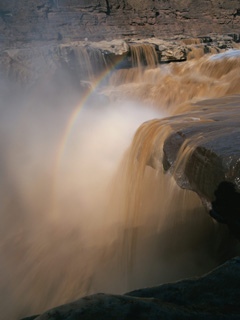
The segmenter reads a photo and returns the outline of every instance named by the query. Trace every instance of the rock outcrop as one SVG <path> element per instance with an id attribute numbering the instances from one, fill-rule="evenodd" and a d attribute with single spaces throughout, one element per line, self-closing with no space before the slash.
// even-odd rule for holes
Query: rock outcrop
<path id="1" fill-rule="evenodd" d="M 8 47 L 18 46 L 19 44 L 29 42 L 44 42 L 48 41 L 63 42 L 68 42 L 74 40 L 83 40 L 87 38 L 90 40 L 101 40 L 105 39 L 109 40 L 119 38 L 144 38 L 149 37 L 168 38 L 177 37 L 183 34 L 187 36 L 201 36 L 210 33 L 226 34 L 234 33 L 236 40 L 239 40 L 240 14 L 240 5 L 238 0 L 224 1 L 211 0 L 197 1 L 186 0 L 182 1 L 171 0 L 167 1 L 163 0 L 159 1 L 149 0 L 145 1 L 133 0 L 95 0 L 90 2 L 85 0 L 36 0 L 14 1 L 2 0 L 0 6 L 0 38 L 1 46 Z"/>
<path id="2" fill-rule="evenodd" d="M 181 186 L 195 191 L 200 195 L 211 201 L 214 199 L 214 192 L 221 181 L 227 180 L 235 184 L 239 192 L 240 191 L 239 176 L 240 143 L 239 136 L 239 122 L 238 111 L 240 103 L 240 96 L 236 95 L 218 99 L 205 100 L 194 104 L 191 112 L 182 115 L 178 117 L 177 121 L 172 122 L 171 125 L 173 132 L 166 140 L 164 144 L 164 166 L 165 170 L 172 170 L 176 164 L 179 151 L 181 147 L 188 148 L 188 143 L 184 147 L 184 142 L 189 142 L 189 153 L 187 156 L 188 160 L 184 167 L 183 175 L 180 178 L 176 173 L 176 179 Z M 194 148 L 191 149 L 191 142 L 192 146 L 196 143 Z"/>
<path id="3" fill-rule="evenodd" d="M 156 38 L 149 38 L 141 40 L 136 40 L 132 39 L 128 41 L 124 40 L 100 41 L 96 42 L 92 41 L 76 41 L 63 44 L 50 43 L 45 45 L 35 44 L 25 44 L 20 48 L 11 48 L 0 51 L 0 70 L 3 78 L 20 83 L 25 86 L 34 85 L 39 79 L 53 77 L 62 70 L 66 78 L 68 77 L 72 84 L 76 86 L 83 81 L 91 81 L 94 77 L 106 71 L 126 68 L 130 68 L 139 64 L 145 65 L 149 64 L 148 59 L 151 60 L 154 55 L 154 64 L 184 61 L 210 53 L 215 53 L 239 47 L 239 43 L 236 43 L 233 36 L 215 36 L 217 35 L 200 38 L 188 38 L 177 40 L 164 40 Z M 135 56 L 132 52 L 135 51 Z"/>
<path id="4" fill-rule="evenodd" d="M 171 172 L 180 186 L 195 191 L 200 197 L 212 216 L 220 223 L 226 223 L 233 234 L 240 240 L 240 203 L 236 197 L 240 191 L 240 182 L 239 184 L 240 170 L 239 162 L 240 156 L 240 127 L 239 116 L 240 96 L 236 95 L 218 99 L 207 100 L 196 103 L 192 107 L 192 111 L 182 115 L 170 123 L 172 131 L 169 137 L 165 140 L 163 148 L 163 161 L 164 169 Z M 230 184 L 230 186 L 226 185 L 225 191 L 221 192 L 220 199 L 212 208 L 217 212 L 210 211 L 217 195 L 217 191 L 223 182 Z M 184 160 L 180 157 L 184 154 Z"/>
<path id="5" fill-rule="evenodd" d="M 240 0 L 221 1 L 217 0 L 192 1 L 162 0 L 90 0 L 2 0 L 0 4 L 0 62 L 1 78 L 13 80 L 25 87 L 32 87 L 42 80 L 60 79 L 69 85 L 78 87 L 91 86 L 92 73 L 101 75 L 105 70 L 113 68 L 129 68 L 135 63 L 131 54 L 132 48 L 143 45 L 154 50 L 157 57 L 155 63 L 182 61 L 211 52 L 218 52 L 237 46 L 240 41 Z M 122 296 L 118 295 L 97 294 L 51 310 L 42 315 L 25 318 L 25 320 L 76 319 L 163 319 L 239 319 L 240 315 L 239 291 L 240 279 L 240 259 L 236 258 L 202 278 L 182 281 L 153 288 L 139 290 Z M 232 184 L 236 190 L 240 192 L 240 139 L 240 124 L 239 115 L 240 95 L 223 98 L 218 101 L 208 100 L 196 103 L 188 114 L 177 116 L 170 123 L 172 132 L 163 145 L 163 161 L 164 169 L 172 173 L 180 186 L 197 192 L 209 210 L 221 182 L 226 181 Z M 233 233 L 239 238 L 240 225 L 239 218 L 226 222 Z M 179 150 L 187 153 L 186 162 L 179 164 Z M 154 145 L 151 163 L 159 163 L 159 159 L 153 160 L 159 153 L 154 151 L 160 146 Z M 224 217 L 217 212 L 211 214 L 217 221 Z M 141 62 L 146 64 L 146 54 L 142 55 Z"/>
<path id="6" fill-rule="evenodd" d="M 240 258 L 234 258 L 203 277 L 185 280 L 174 283 L 166 284 L 156 287 L 137 290 L 123 295 L 98 294 L 82 298 L 72 303 L 61 306 L 48 311 L 41 315 L 23 319 L 21 320 L 63 320 L 67 319 L 70 320 L 111 319 L 122 320 L 149 319 L 153 320 L 162 319 L 170 320 L 177 319 L 193 319 L 222 320 L 239 319 L 240 315 L 240 306 L 239 297 L 240 291 L 239 287 L 240 281 Z"/>

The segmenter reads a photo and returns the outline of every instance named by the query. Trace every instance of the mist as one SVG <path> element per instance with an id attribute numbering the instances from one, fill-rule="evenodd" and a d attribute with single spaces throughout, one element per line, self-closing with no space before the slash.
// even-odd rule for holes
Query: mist
<path id="1" fill-rule="evenodd" d="M 93 93 L 87 100 L 76 90 L 59 90 L 51 83 L 20 91 L 18 87 L 8 83 L 2 93 L 0 122 L 1 134 L 0 142 L 1 150 L 1 202 L 0 206 L 1 224 L 0 258 L 1 262 L 0 293 L 2 304 L 1 319 L 16 319 L 77 298 L 85 294 L 102 290 L 121 292 L 127 289 L 120 279 L 115 282 L 115 277 L 119 276 L 119 270 L 114 270 L 116 260 L 114 256 L 119 255 L 118 248 L 114 244 L 117 240 L 120 225 L 124 220 L 109 208 L 110 198 L 114 175 L 137 127 L 144 121 L 164 114 L 130 102 L 112 104 Z"/>
<path id="2" fill-rule="evenodd" d="M 1 190 L 0 213 L 1 218 L 0 233 L 0 295 L 2 303 L 0 319 L 16 319 L 32 314 L 37 314 L 57 305 L 71 301 L 88 294 L 99 292 L 122 293 L 145 286 L 150 286 L 202 274 L 236 253 L 236 241 L 230 236 L 226 227 L 216 224 L 208 215 L 197 195 L 189 191 L 179 189 L 172 177 L 162 171 L 146 167 L 143 176 L 139 180 L 136 173 L 136 182 L 141 190 L 136 220 L 131 218 L 132 213 L 126 210 L 128 199 L 132 197 L 136 190 L 131 189 L 124 165 L 136 131 L 142 123 L 155 118 L 159 119 L 170 116 L 164 104 L 159 101 L 157 109 L 133 99 L 112 99 L 101 94 L 98 87 L 86 99 L 86 92 L 62 76 L 55 81 L 40 81 L 24 89 L 20 86 L 2 81 L 0 116 L 0 184 Z"/>

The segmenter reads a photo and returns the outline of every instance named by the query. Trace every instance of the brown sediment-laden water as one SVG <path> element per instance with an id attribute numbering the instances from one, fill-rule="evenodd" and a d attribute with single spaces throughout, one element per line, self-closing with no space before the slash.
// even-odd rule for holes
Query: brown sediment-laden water
<path id="1" fill-rule="evenodd" d="M 240 50 L 233 50 L 214 55 L 208 55 L 183 62 L 158 65 L 155 51 L 152 46 L 131 46 L 134 68 L 103 72 L 96 80 L 94 73 L 95 64 L 102 59 L 102 65 L 108 66 L 103 57 L 96 56 L 94 65 L 90 64 L 95 53 L 76 49 L 74 53 L 75 66 L 84 64 L 86 80 L 81 79 L 81 85 L 87 88 L 80 98 L 76 88 L 66 93 L 57 90 L 50 84 L 39 84 L 28 92 L 27 97 L 18 93 L 1 101 L 0 132 L 1 160 L 0 175 L 1 199 L 0 206 L 1 226 L 0 256 L 1 266 L 0 279 L 1 319 L 15 319 L 31 314 L 36 314 L 55 306 L 78 298 L 84 295 L 98 292 L 121 293 L 142 287 L 155 285 L 195 275 L 201 275 L 239 252 L 239 245 L 226 227 L 217 223 L 209 216 L 198 195 L 192 191 L 180 188 L 177 184 L 189 156 L 198 144 L 220 134 L 217 130 L 193 134 L 191 140 L 186 140 L 178 152 L 175 164 L 170 173 L 165 171 L 162 164 L 164 142 L 181 121 L 202 122 L 203 115 L 197 112 L 206 99 L 211 99 L 211 110 L 204 117 L 204 121 L 212 122 L 221 108 L 221 117 L 228 117 L 229 112 L 237 117 L 240 98 Z M 228 98 L 228 109 L 223 110 Z M 81 72 L 76 67 L 73 72 Z"/>

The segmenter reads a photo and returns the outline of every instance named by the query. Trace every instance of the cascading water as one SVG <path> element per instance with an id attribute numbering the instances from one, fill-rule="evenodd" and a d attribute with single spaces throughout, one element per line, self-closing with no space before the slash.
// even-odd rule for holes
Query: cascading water
<path id="1" fill-rule="evenodd" d="M 240 56 L 235 51 L 229 55 L 206 57 L 181 63 L 156 66 L 156 58 L 153 48 L 137 46 L 132 49 L 132 58 L 136 60 L 136 68 L 116 71 L 110 76 L 108 86 L 97 88 L 102 94 L 92 93 L 79 99 L 78 93 L 54 92 L 48 85 L 41 87 L 40 93 L 32 92 L 26 96 L 12 97 L 1 101 L 1 208 L 1 238 L 0 249 L 1 271 L 0 275 L 1 319 L 15 319 L 34 313 L 40 313 L 47 309 L 91 293 L 103 291 L 114 293 L 122 293 L 139 287 L 155 285 L 189 276 L 202 274 L 236 253 L 237 245 L 224 226 L 216 224 L 207 213 L 197 195 L 190 191 L 180 189 L 171 175 L 163 172 L 162 163 L 162 144 L 171 131 L 171 123 L 175 121 L 171 116 L 192 110 L 194 101 L 240 93 L 239 78 Z M 75 50 L 73 55 L 80 66 L 83 62 L 90 85 L 94 83 L 88 50 Z M 178 171 L 184 163 L 187 153 L 179 155 Z M 151 68 L 139 66 L 142 55 Z M 80 75 L 78 80 L 83 81 Z"/>
<path id="2" fill-rule="evenodd" d="M 158 61 L 158 57 L 155 49 L 154 46 L 145 44 L 133 44 L 135 45 L 130 45 L 130 50 L 131 54 L 132 62 L 135 67 L 138 67 L 138 71 L 143 65 L 143 64 L 149 67 L 149 68 L 153 68 L 157 66 Z"/>

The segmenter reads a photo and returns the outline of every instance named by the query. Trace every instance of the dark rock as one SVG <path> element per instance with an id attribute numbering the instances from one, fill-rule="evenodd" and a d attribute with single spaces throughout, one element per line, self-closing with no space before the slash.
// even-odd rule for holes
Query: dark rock
<path id="1" fill-rule="evenodd" d="M 232 182 L 224 181 L 219 184 L 217 189 L 214 194 L 215 198 L 212 204 L 212 210 L 210 210 L 210 215 L 216 220 L 221 223 L 227 224 L 234 235 L 240 240 L 240 213 L 239 215 L 240 209 L 240 193 L 236 192 L 235 186 Z"/>
<path id="2" fill-rule="evenodd" d="M 168 122 L 172 132 L 164 142 L 163 151 L 163 164 L 165 171 L 171 171 L 180 187 L 195 191 L 200 196 L 208 210 L 214 209 L 210 213 L 217 221 L 227 224 L 229 228 L 236 237 L 240 240 L 240 205 L 239 200 L 240 185 L 239 181 L 240 169 L 239 165 L 240 161 L 240 128 L 239 115 L 240 95 L 203 101 L 195 104 L 193 110 L 186 115 L 181 115 Z M 158 163 L 154 158 L 158 153 L 153 151 L 153 157 L 150 164 Z M 223 182 L 226 187 L 223 192 L 219 189 Z M 184 162 L 183 159 L 182 154 L 184 154 Z"/>
<path id="3" fill-rule="evenodd" d="M 210 273 L 200 278 L 194 278 L 151 288 L 141 289 L 122 295 L 97 294 L 80 299 L 72 303 L 61 306 L 48 311 L 37 317 L 36 320 L 53 320 L 100 319 L 132 320 L 139 319 L 165 319 L 169 320 L 178 319 L 206 319 L 208 320 L 239 319 L 240 315 L 240 303 L 239 299 L 240 289 L 240 258 L 237 257 L 227 262 Z"/>
<path id="4" fill-rule="evenodd" d="M 126 294 L 128 295 L 143 298 L 148 298 L 152 297 L 159 299 L 163 302 L 173 303 L 179 306 L 191 306 L 190 308 L 208 311 L 213 310 L 217 311 L 220 314 L 224 314 L 231 305 L 233 313 L 240 313 L 240 302 L 238 296 L 238 289 L 240 282 L 239 274 L 240 262 L 240 258 L 238 257 L 225 263 L 211 272 L 204 276 L 199 278 L 183 280 L 175 283 L 165 284 L 159 287 L 140 289 Z M 226 291 L 222 289 L 226 287 Z"/>
<path id="5" fill-rule="evenodd" d="M 171 125 L 173 132 L 166 140 L 164 144 L 164 157 L 163 161 L 165 170 L 174 170 L 177 161 L 178 153 L 184 142 L 188 139 L 190 145 L 197 140 L 196 147 L 189 153 L 187 163 L 180 169 L 184 169 L 183 175 L 180 179 L 176 174 L 176 178 L 180 186 L 196 191 L 201 196 L 210 201 L 214 200 L 214 193 L 221 181 L 228 181 L 233 183 L 240 192 L 239 178 L 240 141 L 239 138 L 239 122 L 238 118 L 240 99 L 240 95 L 236 96 L 221 98 L 221 102 L 224 107 L 215 108 L 214 104 L 218 105 L 219 100 L 216 99 L 203 101 L 195 104 L 198 111 L 193 110 L 186 115 L 179 116 Z"/>

